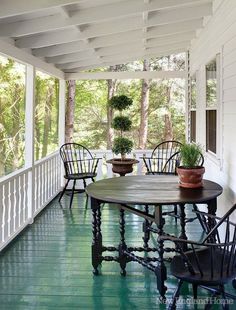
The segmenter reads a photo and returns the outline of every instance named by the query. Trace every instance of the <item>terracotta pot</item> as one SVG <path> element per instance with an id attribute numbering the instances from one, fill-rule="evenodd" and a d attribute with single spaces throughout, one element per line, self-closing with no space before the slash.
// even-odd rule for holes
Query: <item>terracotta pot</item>
<path id="1" fill-rule="evenodd" d="M 139 161 L 135 159 L 127 158 L 122 160 L 118 158 L 114 158 L 114 159 L 107 160 L 107 163 L 111 163 L 112 165 L 112 170 L 115 174 L 116 173 L 120 174 L 120 176 L 124 176 L 128 173 L 131 173 L 133 170 L 133 164 L 135 164 L 139 162 Z"/>
<path id="2" fill-rule="evenodd" d="M 205 173 L 205 169 L 204 167 L 186 168 L 181 166 L 177 168 L 177 172 L 179 177 L 180 182 L 180 186 L 186 188 L 198 188 L 203 186 L 203 182 L 202 182 L 204 171 Z"/>

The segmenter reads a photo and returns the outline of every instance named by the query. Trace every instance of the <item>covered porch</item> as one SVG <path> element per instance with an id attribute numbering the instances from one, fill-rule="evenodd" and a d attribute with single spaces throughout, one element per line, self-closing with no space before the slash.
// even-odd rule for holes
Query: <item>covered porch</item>
<path id="1" fill-rule="evenodd" d="M 10 244 L 8 248 L 2 252 L 0 263 L 1 267 L 0 277 L 1 289 L 0 299 L 3 309 L 17 309 L 21 310 L 42 309 L 126 309 L 161 309 L 165 307 L 158 297 L 155 275 L 140 265 L 132 262 L 126 265 L 127 277 L 120 276 L 120 265 L 114 262 L 103 262 L 100 276 L 94 276 L 92 272 L 90 243 L 92 239 L 90 206 L 85 204 L 86 198 L 80 194 L 75 196 L 71 210 L 68 209 L 69 197 L 65 196 L 60 207 L 57 200 L 52 201 L 35 220 L 33 225 L 28 226 L 24 232 Z M 119 244 L 119 213 L 116 206 L 105 204 L 102 211 L 103 227 L 103 245 Z M 126 240 L 128 245 L 139 246 L 143 236 L 142 229 L 142 218 L 126 212 Z M 178 306 L 179 309 L 192 309 L 192 286 L 185 285 L 182 290 L 180 302 Z M 195 221 L 186 226 L 187 234 L 190 239 L 201 237 L 202 230 L 199 224 Z M 168 289 L 166 295 L 168 305 L 176 287 L 177 281 L 168 271 L 168 278 L 166 282 Z M 169 234 L 179 235 L 181 226 L 175 224 L 174 218 L 167 217 L 165 227 Z M 201 302 L 207 301 L 209 294 L 206 290 L 199 288 L 198 292 L 199 304 L 196 306 L 200 309 L 204 308 Z M 231 284 L 226 287 L 228 293 L 234 294 L 235 291 Z M 156 237 L 154 234 L 150 241 L 150 246 L 156 246 Z M 193 216 L 190 207 L 187 211 L 187 217 Z"/>
<path id="2" fill-rule="evenodd" d="M 104 0 L 92 1 L 88 0 L 70 1 L 65 0 L 20 2 L 9 0 L 0 5 L 0 54 L 23 64 L 25 68 L 25 87 L 24 160 L 21 168 L 0 177 L 0 212 L 1 288 L 0 301 L 4 309 L 71 309 L 75 308 L 102 309 L 118 308 L 123 309 L 158 309 L 165 306 L 158 303 L 155 277 L 138 264 L 129 264 L 127 278 L 119 278 L 119 266 L 111 262 L 103 265 L 101 277 L 93 277 L 92 272 L 90 248 L 91 240 L 91 211 L 83 193 L 75 196 L 72 209 L 68 208 L 68 196 L 63 197 L 61 206 L 57 197 L 64 185 L 64 173 L 58 149 L 65 141 L 65 121 L 67 102 L 67 81 L 77 80 L 138 79 L 169 79 L 180 78 L 185 80 L 185 107 L 186 141 L 200 143 L 204 149 L 206 179 L 219 183 L 224 189 L 218 201 L 217 215 L 222 216 L 235 201 L 236 188 L 234 155 L 236 147 L 234 140 L 235 123 L 236 71 L 235 61 L 236 41 L 236 3 L 232 0 L 176 0 L 171 1 L 147 0 L 138 1 Z M 58 80 L 58 133 L 54 150 L 37 159 L 35 142 L 36 72 L 39 70 Z M 185 69 L 181 70 L 107 72 L 105 68 L 137 60 L 178 54 L 186 53 Z M 116 241 L 117 235 L 115 230 L 118 217 L 116 210 L 107 203 L 103 211 L 105 222 L 104 242 Z M 113 151 L 109 150 L 91 150 L 94 155 L 103 159 L 98 166 L 97 180 L 115 176 L 106 160 L 114 157 Z M 128 241 L 137 244 L 142 239 L 141 218 L 127 213 L 127 227 Z M 215 100 L 208 105 L 208 71 L 215 77 Z M 197 222 L 187 225 L 187 237 L 201 235 L 201 228 Z M 169 217 L 166 221 L 166 229 L 175 235 L 179 235 L 179 226 Z M 151 154 L 151 149 L 136 149 L 129 155 L 138 159 Z M 173 294 L 176 281 L 171 275 L 167 282 L 167 298 Z M 141 159 L 133 172 L 139 175 L 146 173 Z M 186 299 L 191 295 L 186 285 L 184 292 Z M 203 289 L 198 295 L 206 298 L 207 294 Z M 234 293 L 232 287 L 228 287 L 229 292 Z M 155 237 L 150 241 L 155 245 Z M 212 63 L 215 70 L 213 74 Z"/>

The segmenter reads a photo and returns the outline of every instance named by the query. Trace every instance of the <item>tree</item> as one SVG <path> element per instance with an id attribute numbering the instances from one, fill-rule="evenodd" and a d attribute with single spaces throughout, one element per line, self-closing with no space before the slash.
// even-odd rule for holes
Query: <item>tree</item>
<path id="1" fill-rule="evenodd" d="M 141 117 L 141 103 L 145 96 L 142 99 L 143 85 L 143 81 L 138 79 L 128 80 L 116 80 L 84 80 L 76 82 L 77 92 L 75 98 L 74 139 L 80 143 L 85 145 L 92 149 L 105 149 L 109 147 L 108 140 L 108 133 L 110 126 L 109 118 L 111 114 L 108 115 L 107 104 L 108 93 L 116 96 L 125 95 L 133 99 L 133 104 L 129 110 L 129 117 L 132 122 L 132 129 L 127 133 L 127 137 L 134 142 L 134 149 L 138 149 L 140 145 L 140 136 L 144 136 L 140 133 Z M 145 148 L 152 148 L 159 142 L 163 141 L 169 134 L 168 128 L 172 128 L 172 134 L 173 138 L 183 142 L 185 133 L 184 98 L 185 92 L 184 81 L 180 79 L 151 79 L 148 86 L 149 98 L 148 106 L 145 110 L 147 115 L 143 119 L 143 128 L 147 128 L 147 136 Z M 151 59 L 149 63 L 150 71 L 169 70 L 182 70 L 184 63 L 184 57 L 180 55 L 173 56 L 167 57 L 162 57 L 155 59 Z M 143 70 L 143 61 L 137 61 L 132 63 L 114 67 L 109 70 L 123 71 L 124 70 L 136 71 Z M 107 67 L 99 70 L 106 71 Z M 108 83 L 109 87 L 110 91 L 108 92 Z"/>
<path id="2" fill-rule="evenodd" d="M 50 84 L 47 90 L 47 93 L 45 101 L 45 107 L 43 125 L 44 123 L 43 136 L 42 154 L 41 156 L 42 158 L 46 156 L 48 151 L 49 138 L 50 138 L 49 136 L 51 124 L 52 109 L 53 101 L 53 95 L 54 91 L 53 86 L 54 85 Z"/>
<path id="3" fill-rule="evenodd" d="M 111 105 L 107 104 L 107 149 L 111 149 L 112 147 L 113 142 L 114 138 L 114 132 L 112 127 L 113 111 L 110 106 Z M 108 98 L 107 102 L 109 102 L 112 97 L 115 96 L 117 87 L 117 80 L 115 79 L 109 79 L 107 80 L 108 92 Z M 117 72 L 119 68 L 119 66 L 110 66 L 108 70 L 110 72 Z"/>
<path id="4" fill-rule="evenodd" d="M 24 140 L 25 122 L 25 66 L 5 57 L 0 56 L 0 151 L 1 155 L 0 160 L 0 175 L 5 175 L 23 166 L 24 162 L 24 151 L 25 145 Z"/>
<path id="5" fill-rule="evenodd" d="M 67 86 L 68 84 L 68 92 L 67 103 L 66 112 L 65 131 L 65 139 L 66 143 L 72 142 L 73 141 L 74 127 L 74 121 L 75 105 L 76 85 L 76 81 L 74 80 L 69 80 Z"/>
<path id="6" fill-rule="evenodd" d="M 147 142 L 148 126 L 148 118 L 149 98 L 149 90 L 150 80 L 148 79 L 143 79 L 142 82 L 141 102 L 141 106 L 140 109 L 141 113 L 140 118 L 139 139 L 139 149 L 145 149 L 146 147 Z M 143 71 L 150 71 L 150 65 L 149 60 L 144 60 L 143 63 Z"/>
<path id="7" fill-rule="evenodd" d="M 35 159 L 37 160 L 48 155 L 50 153 L 56 150 L 58 146 L 58 121 L 59 107 L 58 88 L 59 80 L 40 71 L 36 71 L 36 80 L 35 103 Z"/>

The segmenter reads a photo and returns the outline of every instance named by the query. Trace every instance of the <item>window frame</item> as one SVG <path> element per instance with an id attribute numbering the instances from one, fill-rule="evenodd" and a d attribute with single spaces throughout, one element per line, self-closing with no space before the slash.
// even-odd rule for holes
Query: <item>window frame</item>
<path id="1" fill-rule="evenodd" d="M 205 95 L 206 104 L 205 105 L 205 115 L 206 113 L 205 122 L 205 127 L 206 133 L 205 138 L 206 148 L 206 153 L 218 159 L 220 158 L 219 153 L 220 147 L 219 138 L 221 133 L 220 130 L 220 104 L 221 100 L 220 96 L 221 90 L 221 75 L 222 77 L 221 70 L 221 55 L 222 54 L 218 53 L 211 60 L 206 63 L 205 68 L 205 78 L 206 76 L 205 86 L 206 90 Z M 207 107 L 207 65 L 213 61 L 214 59 L 216 62 L 216 98 L 214 106 Z M 216 133 L 215 140 L 216 151 L 215 152 L 207 148 L 208 136 L 207 127 L 207 111 L 216 111 L 216 124 L 215 129 Z"/>
<path id="2" fill-rule="evenodd" d="M 189 134 L 190 142 L 196 143 L 197 139 L 196 141 L 197 136 L 196 138 L 197 129 L 196 124 L 197 100 L 197 73 L 195 72 L 190 78 L 190 104 L 189 111 L 190 115 L 189 124 L 190 132 Z M 195 81 L 195 88 L 196 94 L 195 103 L 193 107 L 193 102 L 192 98 L 193 98 L 192 94 L 193 86 L 193 81 Z M 194 134 L 195 132 L 194 140 L 192 135 L 193 133 L 192 115 L 195 115 Z"/>

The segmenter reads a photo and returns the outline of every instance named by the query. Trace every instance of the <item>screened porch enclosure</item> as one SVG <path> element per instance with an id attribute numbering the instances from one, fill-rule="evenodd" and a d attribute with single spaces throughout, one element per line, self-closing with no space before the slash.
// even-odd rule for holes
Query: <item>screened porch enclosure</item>
<path id="1" fill-rule="evenodd" d="M 203 146 L 206 172 L 204 178 L 219 183 L 223 188 L 223 193 L 218 200 L 217 215 L 222 216 L 236 200 L 236 168 L 234 160 L 236 147 L 234 136 L 236 128 L 235 118 L 236 76 L 236 5 L 234 0 L 172 0 L 168 1 L 152 0 L 87 0 L 21 1 L 7 0 L 0 4 L 0 70 L 6 69 L 7 74 L 0 77 L 0 149 L 3 155 L 0 161 L 0 229 L 1 273 L 0 278 L 2 289 L 0 301 L 6 309 L 72 309 L 77 307 L 93 309 L 161 308 L 157 301 L 156 279 L 138 264 L 128 264 L 127 279 L 120 278 L 118 266 L 112 263 L 104 264 L 102 277 L 93 278 L 90 248 L 92 238 L 90 201 L 86 202 L 85 194 L 74 195 L 72 210 L 68 208 L 69 196 L 65 194 L 60 205 L 57 198 L 65 183 L 63 167 L 59 152 L 60 146 L 65 143 L 65 126 L 68 90 L 67 81 L 83 81 L 87 82 L 113 80 L 121 81 L 134 80 L 169 80 L 180 79 L 184 81 L 185 129 L 182 133 L 188 142 L 198 143 Z M 102 159 L 98 165 L 96 180 L 115 177 L 111 166 L 105 162 L 114 157 L 113 151 L 104 149 L 90 149 L 93 155 Z M 174 58 L 181 53 L 185 55 L 184 65 L 179 69 L 163 64 L 144 72 L 137 64 L 139 60 Z M 115 229 L 119 226 L 114 223 L 114 233 L 111 223 L 119 218 L 113 205 L 104 204 L 105 231 L 104 236 L 105 244 L 116 239 Z M 127 232 L 130 236 L 128 241 L 138 245 L 143 236 L 141 219 L 135 215 L 127 213 Z M 139 159 L 133 173 L 138 176 L 145 174 L 144 162 L 139 158 L 151 155 L 152 148 L 142 149 L 135 148 L 128 157 Z M 186 225 L 187 237 L 201 236 L 201 228 L 196 222 Z M 168 218 L 165 225 L 172 233 L 178 235 L 180 231 L 173 218 Z M 176 283 L 173 276 L 167 280 L 167 297 L 171 297 Z M 187 285 L 183 290 L 184 299 L 192 295 Z M 125 65 L 127 70 L 118 70 L 114 72 L 108 68 Z M 205 298 L 208 294 L 201 289 L 199 296 Z M 234 295 L 233 286 L 227 286 L 228 291 Z M 18 78 L 13 78 L 12 70 L 16 70 Z M 83 183 L 79 181 L 76 188 L 83 188 Z M 86 126 L 82 136 L 86 141 Z M 156 239 L 152 237 L 151 244 L 156 245 Z M 192 215 L 189 208 L 186 215 Z M 119 278 L 114 285 L 113 278 Z M 8 101 L 11 95 L 15 99 Z M 49 100 L 45 103 L 46 94 Z M 6 144 L 11 151 L 7 152 Z M 138 136 L 138 131 L 132 134 Z"/>

